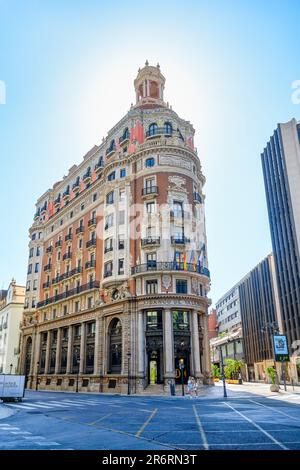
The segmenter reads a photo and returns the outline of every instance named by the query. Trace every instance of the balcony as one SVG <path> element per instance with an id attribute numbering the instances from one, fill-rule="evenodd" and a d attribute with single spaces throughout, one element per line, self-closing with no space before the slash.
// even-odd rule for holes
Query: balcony
<path id="1" fill-rule="evenodd" d="M 158 187 L 156 186 L 151 186 L 143 188 L 142 189 L 142 195 L 143 197 L 151 195 L 152 196 L 157 195 L 159 194 Z"/>
<path id="2" fill-rule="evenodd" d="M 76 233 L 77 235 L 80 234 L 84 232 L 84 226 L 80 226 L 76 229 Z"/>
<path id="3" fill-rule="evenodd" d="M 206 276 L 210 279 L 210 274 L 209 270 L 205 267 L 201 267 L 197 265 L 190 263 L 176 262 L 159 262 L 148 264 L 143 264 L 137 265 L 131 268 L 131 275 L 141 274 L 146 272 L 169 271 L 183 271 L 200 274 Z"/>
<path id="4" fill-rule="evenodd" d="M 49 288 L 50 288 L 51 284 L 51 283 L 52 282 L 48 281 L 44 283 L 43 282 L 43 287 L 44 289 Z"/>
<path id="5" fill-rule="evenodd" d="M 90 290 L 95 289 L 99 289 L 100 285 L 100 281 L 94 281 L 87 284 L 80 286 L 57 295 L 40 302 L 39 301 L 36 308 L 40 308 L 59 301 L 81 293 Z"/>
<path id="6" fill-rule="evenodd" d="M 127 132 L 123 134 L 119 139 L 119 144 L 122 146 L 126 144 L 127 143 L 129 143 L 130 137 L 130 136 L 129 132 Z"/>
<path id="7" fill-rule="evenodd" d="M 112 252 L 113 250 L 113 246 L 109 246 L 104 248 L 104 253 Z"/>
<path id="8" fill-rule="evenodd" d="M 64 201 L 69 201 L 70 197 L 70 192 L 68 188 L 63 194 L 63 197 Z"/>
<path id="9" fill-rule="evenodd" d="M 78 190 L 79 192 L 80 186 L 80 179 L 79 176 L 73 184 L 72 187 L 73 192 L 76 193 Z"/>
<path id="10" fill-rule="evenodd" d="M 174 245 L 184 245 L 190 243 L 190 239 L 184 236 L 171 236 L 171 244 Z"/>
<path id="11" fill-rule="evenodd" d="M 103 159 L 104 158 L 100 157 L 96 165 L 95 164 L 95 169 L 96 173 L 99 173 L 103 168 L 104 167 L 103 163 Z"/>
<path id="12" fill-rule="evenodd" d="M 72 257 L 72 252 L 68 252 L 63 255 L 63 260 L 71 259 Z"/>
<path id="13" fill-rule="evenodd" d="M 40 216 L 40 210 L 41 209 L 37 210 L 34 216 L 34 218 L 35 220 L 39 218 Z"/>
<path id="14" fill-rule="evenodd" d="M 44 266 L 44 270 L 45 272 L 50 271 L 51 271 L 52 267 L 52 265 L 53 264 L 49 263 L 48 264 Z"/>
<path id="15" fill-rule="evenodd" d="M 91 228 L 96 226 L 97 224 L 97 222 L 96 217 L 92 217 L 88 222 L 88 227 Z"/>
<path id="16" fill-rule="evenodd" d="M 160 245 L 160 237 L 146 237 L 148 238 L 143 238 L 141 241 L 141 246 L 147 246 Z"/>
<path id="17" fill-rule="evenodd" d="M 56 247 L 61 247 L 62 246 L 62 242 L 63 241 L 59 240 L 55 242 L 55 247 L 58 248 Z"/>
<path id="18" fill-rule="evenodd" d="M 96 260 L 89 260 L 91 261 L 87 261 L 85 264 L 85 268 L 88 269 L 95 268 L 96 266 Z"/>
<path id="19" fill-rule="evenodd" d="M 194 202 L 198 203 L 202 203 L 202 199 L 199 193 L 198 192 L 194 192 L 193 194 L 193 198 Z"/>
<path id="20" fill-rule="evenodd" d="M 110 157 L 116 150 L 116 149 L 115 145 L 111 146 L 106 150 L 106 157 Z"/>
<path id="21" fill-rule="evenodd" d="M 72 233 L 70 233 L 65 236 L 65 241 L 71 241 L 73 236 L 72 237 Z"/>
<path id="22" fill-rule="evenodd" d="M 174 131 L 170 128 L 164 127 L 156 127 L 146 132 L 146 139 L 152 138 L 160 136 L 172 136 L 173 132 Z"/>
<path id="23" fill-rule="evenodd" d="M 91 248 L 96 246 L 96 238 L 94 238 L 90 240 L 86 243 L 86 247 L 88 248 Z"/>
<path id="24" fill-rule="evenodd" d="M 61 204 L 61 199 L 60 194 L 54 201 L 54 205 L 56 208 L 60 206 Z"/>
<path id="25" fill-rule="evenodd" d="M 112 276 L 112 271 L 108 271 L 104 272 L 104 278 L 107 278 Z"/>
<path id="26" fill-rule="evenodd" d="M 52 253 L 53 249 L 52 245 L 49 245 L 46 249 L 46 253 Z"/>

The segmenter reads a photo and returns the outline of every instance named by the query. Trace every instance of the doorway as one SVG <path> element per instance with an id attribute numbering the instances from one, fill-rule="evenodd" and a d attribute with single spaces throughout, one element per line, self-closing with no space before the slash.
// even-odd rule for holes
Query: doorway
<path id="1" fill-rule="evenodd" d="M 179 351 L 181 352 L 177 352 L 177 354 L 175 358 L 175 374 L 176 372 L 175 378 L 176 384 L 178 384 L 182 383 L 182 371 L 183 373 L 183 380 L 185 384 L 187 383 L 190 372 L 189 356 L 189 352 L 185 351 Z M 179 365 L 181 362 L 184 366 L 183 370 L 181 369 L 180 369 Z"/>
<path id="2" fill-rule="evenodd" d="M 151 385 L 160 383 L 160 356 L 159 351 L 155 350 L 148 355 L 148 383 Z"/>

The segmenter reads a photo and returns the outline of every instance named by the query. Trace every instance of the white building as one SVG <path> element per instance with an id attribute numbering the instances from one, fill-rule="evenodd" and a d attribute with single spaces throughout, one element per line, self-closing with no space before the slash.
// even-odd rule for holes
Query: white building
<path id="1" fill-rule="evenodd" d="M 218 333 L 228 332 L 235 328 L 241 324 L 240 304 L 238 284 L 231 289 L 224 295 L 219 300 L 216 305 Z"/>
<path id="2" fill-rule="evenodd" d="M 20 323 L 22 319 L 25 295 L 25 287 L 17 285 L 16 284 L 15 280 L 12 280 L 7 291 L 1 291 L 0 294 L 0 373 L 16 373 L 18 368 L 19 355 L 20 351 Z"/>

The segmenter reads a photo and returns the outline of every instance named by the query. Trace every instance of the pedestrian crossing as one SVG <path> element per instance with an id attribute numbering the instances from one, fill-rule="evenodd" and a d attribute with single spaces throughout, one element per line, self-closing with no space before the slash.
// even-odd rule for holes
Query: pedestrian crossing
<path id="1" fill-rule="evenodd" d="M 18 410 L 24 410 L 31 411 L 35 410 L 38 411 L 56 409 L 71 409 L 69 408 L 81 409 L 89 407 L 99 406 L 104 404 L 110 406 L 117 406 L 104 401 L 94 400 L 82 400 L 78 399 L 74 400 L 70 399 L 63 399 L 61 400 L 56 400 L 29 402 L 24 401 L 20 403 L 7 403 L 6 406 Z"/>

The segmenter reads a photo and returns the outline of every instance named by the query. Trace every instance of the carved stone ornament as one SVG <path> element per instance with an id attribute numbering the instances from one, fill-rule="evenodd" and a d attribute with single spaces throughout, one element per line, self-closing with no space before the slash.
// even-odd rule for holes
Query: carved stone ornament
<path id="1" fill-rule="evenodd" d="M 169 190 L 174 190 L 183 192 L 187 192 L 186 188 L 184 187 L 186 183 L 186 180 L 183 178 L 179 176 L 169 176 L 168 179 L 169 183 L 170 183 L 173 185 L 168 187 Z"/>
<path id="2" fill-rule="evenodd" d="M 192 278 L 192 288 L 195 293 L 198 293 L 198 280 L 196 278 Z"/>
<path id="3" fill-rule="evenodd" d="M 171 284 L 171 282 L 172 280 L 170 275 L 165 274 L 165 275 L 162 276 L 162 283 L 163 287 L 167 290 L 170 288 Z"/>

